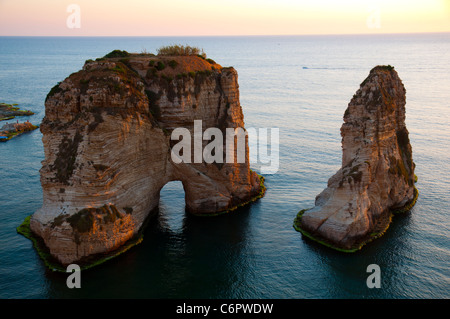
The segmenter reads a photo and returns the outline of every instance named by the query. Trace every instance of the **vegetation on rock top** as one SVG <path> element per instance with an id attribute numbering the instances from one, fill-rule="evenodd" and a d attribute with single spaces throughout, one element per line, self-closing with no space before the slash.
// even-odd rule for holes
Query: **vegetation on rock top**
<path id="1" fill-rule="evenodd" d="M 164 46 L 160 47 L 157 51 L 157 54 L 163 56 L 185 56 L 192 55 L 196 56 L 200 55 L 202 57 L 206 58 L 206 55 L 203 50 L 197 47 L 194 47 L 186 45 L 187 46 L 181 45 L 170 45 L 168 46 Z"/>
<path id="2" fill-rule="evenodd" d="M 105 55 L 104 58 L 118 58 L 129 57 L 130 55 L 131 54 L 124 50 L 113 50 L 113 51 Z"/>

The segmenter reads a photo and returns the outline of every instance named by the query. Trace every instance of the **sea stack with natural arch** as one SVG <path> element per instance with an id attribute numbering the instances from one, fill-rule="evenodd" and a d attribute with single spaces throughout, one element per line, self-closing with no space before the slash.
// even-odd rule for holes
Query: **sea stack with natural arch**
<path id="1" fill-rule="evenodd" d="M 408 131 L 405 125 L 405 115 L 406 93 L 403 83 L 392 66 L 376 66 L 371 70 L 369 75 L 361 84 L 344 114 L 344 122 L 341 128 L 343 156 L 341 169 L 329 179 L 327 187 L 316 198 L 314 208 L 301 210 L 294 221 L 294 227 L 304 235 L 321 243 L 341 251 L 352 252 L 359 250 L 366 243 L 382 235 L 388 227 L 394 212 L 406 211 L 412 208 L 419 194 L 415 186 L 414 165 Z"/>
<path id="2" fill-rule="evenodd" d="M 147 218 L 158 205 L 160 190 L 169 181 L 181 181 L 184 188 L 187 211 L 199 215 L 214 215 L 233 210 L 262 196 L 265 190 L 262 178 L 250 169 L 247 151 L 245 161 L 241 163 L 197 163 L 174 163 L 171 157 L 171 149 L 174 144 L 170 134 L 174 129 L 182 127 L 194 132 L 194 121 L 201 121 L 203 131 L 213 127 L 224 131 L 228 128 L 244 128 L 243 114 L 239 100 L 238 75 L 234 68 L 221 66 L 212 60 L 200 55 L 173 55 L 133 54 L 117 50 L 95 61 L 88 60 L 80 71 L 72 74 L 50 91 L 45 101 L 45 116 L 40 127 L 46 156 L 40 171 L 44 205 L 30 217 L 30 227 L 32 234 L 43 241 L 50 253 L 60 264 L 83 263 L 119 250 L 138 235 Z"/>

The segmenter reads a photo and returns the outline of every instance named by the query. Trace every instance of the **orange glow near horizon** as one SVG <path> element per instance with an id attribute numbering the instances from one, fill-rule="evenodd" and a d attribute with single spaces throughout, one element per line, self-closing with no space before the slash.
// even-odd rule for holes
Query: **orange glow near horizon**
<path id="1" fill-rule="evenodd" d="M 319 0 L 313 1 L 281 0 L 277 1 L 267 0 L 168 0 L 164 1 L 140 0 L 100 0 L 96 1 L 78 0 L 0 0 L 0 35 L 5 36 L 126 36 L 245 35 L 347 34 L 443 32 L 450 32 L 450 0 Z M 66 22 L 69 15 L 67 8 L 71 3 L 80 7 L 80 28 L 69 28 Z"/>

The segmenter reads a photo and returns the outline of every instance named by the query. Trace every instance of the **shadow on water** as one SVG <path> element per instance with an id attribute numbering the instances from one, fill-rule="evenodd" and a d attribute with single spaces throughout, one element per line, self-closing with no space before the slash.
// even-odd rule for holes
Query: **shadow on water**
<path id="1" fill-rule="evenodd" d="M 405 266 L 400 260 L 405 260 L 406 256 L 410 255 L 412 250 L 409 236 L 411 223 L 411 211 L 403 214 L 394 216 L 393 220 L 389 228 L 383 236 L 364 246 L 360 251 L 353 253 L 346 253 L 337 251 L 326 247 L 308 238 L 302 236 L 302 240 L 310 254 L 318 257 L 320 265 L 324 274 L 321 285 L 325 291 L 326 298 L 338 299 L 343 297 L 356 299 L 375 298 L 404 298 L 403 289 L 403 285 L 399 280 L 399 274 L 404 273 L 401 268 Z M 367 279 L 373 272 L 367 272 L 367 267 L 372 264 L 380 265 L 381 273 L 381 289 L 367 287 Z M 406 282 L 409 278 L 401 278 L 402 282 Z"/>
<path id="2" fill-rule="evenodd" d="M 174 187 L 166 185 L 161 192 L 160 206 L 155 215 L 149 219 L 144 234 L 144 241 L 125 253 L 99 266 L 83 271 L 81 281 L 82 289 L 68 289 L 66 285 L 67 274 L 47 272 L 47 277 L 49 284 L 49 297 L 54 298 L 199 298 L 219 298 L 239 295 L 239 283 L 245 282 L 246 268 L 249 264 L 246 260 L 246 255 L 249 217 L 251 213 L 251 206 L 244 207 L 232 213 L 213 217 L 202 217 L 194 216 L 185 211 L 184 198 L 181 182 Z"/>

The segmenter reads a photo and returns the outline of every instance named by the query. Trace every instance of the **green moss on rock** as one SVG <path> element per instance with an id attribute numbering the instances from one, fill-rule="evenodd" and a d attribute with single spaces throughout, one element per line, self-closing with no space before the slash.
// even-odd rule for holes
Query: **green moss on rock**
<path id="1" fill-rule="evenodd" d="M 31 215 L 26 217 L 20 226 L 16 228 L 17 233 L 22 235 L 32 241 L 33 245 L 42 261 L 49 270 L 66 273 L 66 268 L 51 255 L 41 238 L 33 234 L 30 228 L 30 223 Z M 152 211 L 138 233 L 138 234 L 128 241 L 118 249 L 107 253 L 98 254 L 82 259 L 76 262 L 80 266 L 81 270 L 86 270 L 104 263 L 122 254 L 143 241 L 143 231 L 150 218 L 155 215 Z"/>
<path id="2" fill-rule="evenodd" d="M 414 198 L 404 206 L 400 208 L 393 208 L 386 212 L 383 218 L 376 223 L 372 232 L 364 236 L 357 240 L 351 248 L 347 249 L 337 246 L 335 244 L 308 232 L 302 226 L 302 220 L 303 214 L 311 208 L 302 210 L 298 212 L 294 220 L 293 225 L 294 229 L 299 232 L 306 237 L 325 246 L 341 252 L 351 253 L 356 252 L 362 249 L 362 247 L 374 240 L 383 236 L 388 229 L 392 221 L 394 214 L 404 213 L 412 209 L 416 202 L 419 194 L 418 190 L 414 186 Z"/>
<path id="3" fill-rule="evenodd" d="M 104 58 L 122 58 L 130 56 L 130 55 L 127 51 L 123 50 L 114 50 L 104 56 Z"/>
<path id="4" fill-rule="evenodd" d="M 45 266 L 54 271 L 64 272 L 66 271 L 55 259 L 50 253 L 48 249 L 40 238 L 34 235 L 31 230 L 30 226 L 31 214 L 24 219 L 24 220 L 16 229 L 17 233 L 32 241 L 33 246 L 41 259 L 44 262 Z"/>
<path id="5" fill-rule="evenodd" d="M 60 93 L 64 91 L 59 85 L 62 83 L 60 82 L 59 82 L 53 87 L 52 87 L 50 91 L 47 95 L 45 101 L 46 102 L 49 98 L 58 93 Z"/>
<path id="6" fill-rule="evenodd" d="M 264 186 L 265 179 L 264 177 L 258 174 L 259 179 L 260 183 L 260 192 L 256 195 L 252 197 L 248 200 L 239 204 L 236 205 L 228 209 L 218 212 L 207 214 L 202 213 L 200 214 L 193 213 L 193 215 L 200 216 L 204 217 L 202 216 L 208 217 L 217 216 L 232 212 L 238 209 L 248 205 L 251 203 L 256 201 L 261 198 L 265 195 L 266 189 L 265 184 Z"/>

